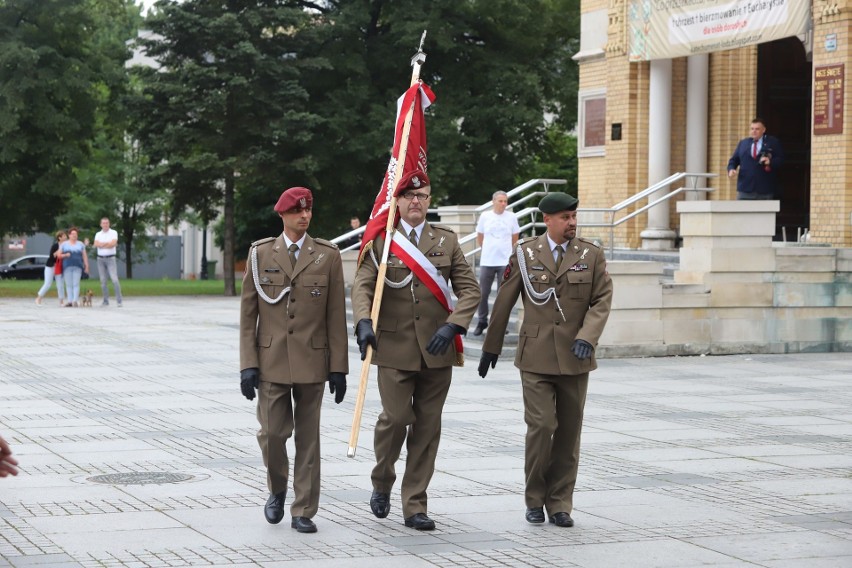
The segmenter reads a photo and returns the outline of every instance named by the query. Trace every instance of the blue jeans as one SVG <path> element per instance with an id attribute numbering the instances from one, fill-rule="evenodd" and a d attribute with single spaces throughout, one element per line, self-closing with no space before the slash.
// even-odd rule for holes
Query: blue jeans
<path id="1" fill-rule="evenodd" d="M 80 285 L 83 269 L 80 267 L 68 267 L 63 269 L 63 276 L 65 280 L 67 299 L 69 303 L 78 301 L 80 293 Z"/>
<path id="2" fill-rule="evenodd" d="M 109 257 L 97 257 L 97 264 L 103 296 L 103 304 L 109 304 L 109 293 L 107 281 L 108 276 L 112 282 L 117 302 L 120 306 L 122 303 L 122 296 L 118 276 L 115 256 Z"/>
<path id="3" fill-rule="evenodd" d="M 49 290 L 55 279 L 57 285 L 57 289 L 58 297 L 60 301 L 64 300 L 65 293 L 62 274 L 54 274 L 54 267 L 45 267 L 44 272 L 44 283 L 38 293 L 38 297 L 44 297 Z"/>

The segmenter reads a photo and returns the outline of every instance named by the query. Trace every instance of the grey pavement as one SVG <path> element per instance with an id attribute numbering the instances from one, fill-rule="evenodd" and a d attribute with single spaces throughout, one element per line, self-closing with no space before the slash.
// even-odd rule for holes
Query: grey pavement
<path id="1" fill-rule="evenodd" d="M 340 406 L 328 394 L 323 407 L 322 495 L 317 534 L 297 534 L 286 521 L 274 527 L 264 521 L 265 474 L 256 440 L 255 406 L 240 395 L 238 384 L 238 298 L 127 298 L 123 308 L 61 309 L 53 303 L 38 308 L 31 299 L 0 299 L 0 431 L 11 444 L 23 470 L 18 477 L 0 479 L 0 565 L 20 567 L 109 566 L 428 567 L 434 566 L 687 567 L 699 566 L 824 567 L 852 566 L 852 355 L 837 353 L 602 360 L 590 383 L 572 529 L 524 522 L 523 471 L 524 420 L 518 374 L 510 360 L 501 360 L 485 381 L 476 375 L 476 360 L 456 372 L 444 414 L 444 432 L 429 496 L 429 513 L 439 528 L 430 534 L 403 527 L 397 486 L 388 519 L 378 520 L 369 511 L 372 430 L 380 405 L 372 371 L 356 458 L 346 457 L 360 362 L 353 339 L 350 348 L 350 389 Z"/>

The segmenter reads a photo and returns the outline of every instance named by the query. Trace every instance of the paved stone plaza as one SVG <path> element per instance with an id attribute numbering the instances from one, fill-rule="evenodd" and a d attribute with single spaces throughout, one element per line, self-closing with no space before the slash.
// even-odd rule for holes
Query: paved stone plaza
<path id="1" fill-rule="evenodd" d="M 444 431 L 428 508 L 438 528 L 430 534 L 403 527 L 397 486 L 389 518 L 378 521 L 369 511 L 372 427 L 380 407 L 373 370 L 356 458 L 346 457 L 360 362 L 353 337 L 350 347 L 350 389 L 339 407 L 328 394 L 323 411 L 323 487 L 317 534 L 299 534 L 289 527 L 289 509 L 283 523 L 274 527 L 264 522 L 265 474 L 256 440 L 254 404 L 241 397 L 238 382 L 238 298 L 186 298 L 127 298 L 123 308 L 61 309 L 52 302 L 40 308 L 29 299 L 0 299 L 0 429 L 23 467 L 19 477 L 0 479 L 0 566 L 108 566 L 429 567 L 433 566 L 686 567 L 702 566 L 821 567 L 852 566 L 852 355 L 842 353 L 602 360 L 590 383 L 573 529 L 529 525 L 524 521 L 523 480 L 524 424 L 518 374 L 510 360 L 501 360 L 485 381 L 476 375 L 476 360 L 456 371 L 444 416 Z"/>

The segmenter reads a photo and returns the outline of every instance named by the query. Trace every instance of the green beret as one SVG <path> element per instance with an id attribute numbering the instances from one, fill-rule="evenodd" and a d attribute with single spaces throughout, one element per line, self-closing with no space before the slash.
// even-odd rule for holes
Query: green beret
<path id="1" fill-rule="evenodd" d="M 577 198 L 562 192 L 551 192 L 541 199 L 539 206 L 539 210 L 543 213 L 552 214 L 567 210 L 572 211 L 576 210 L 579 202 Z"/>

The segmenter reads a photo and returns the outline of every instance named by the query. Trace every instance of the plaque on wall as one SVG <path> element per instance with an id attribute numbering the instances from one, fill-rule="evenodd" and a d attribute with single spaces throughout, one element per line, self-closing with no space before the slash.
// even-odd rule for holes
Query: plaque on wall
<path id="1" fill-rule="evenodd" d="M 813 86 L 814 91 L 813 98 L 813 135 L 839 134 L 843 132 L 844 90 L 844 64 L 836 64 L 815 67 Z"/>

